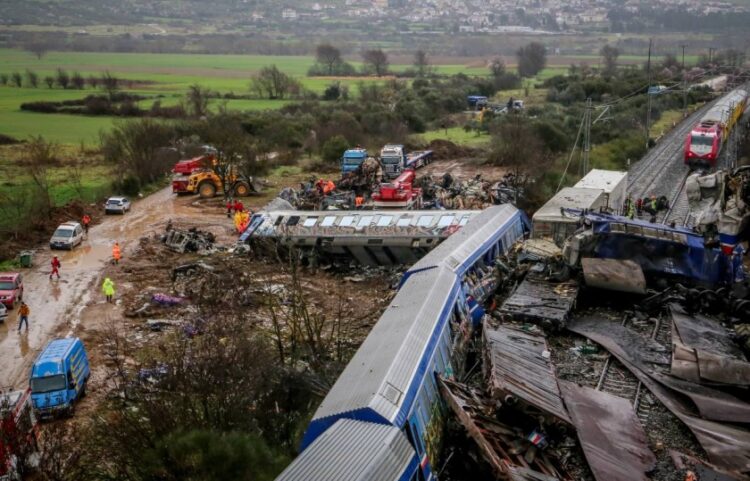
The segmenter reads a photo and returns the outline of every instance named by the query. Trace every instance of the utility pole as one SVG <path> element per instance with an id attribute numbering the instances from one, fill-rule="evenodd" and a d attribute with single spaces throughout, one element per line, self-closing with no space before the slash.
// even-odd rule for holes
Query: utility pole
<path id="1" fill-rule="evenodd" d="M 590 160 L 591 138 L 592 114 L 592 100 L 589 96 L 586 101 L 586 107 L 584 121 L 584 143 L 583 147 L 582 176 L 584 176 L 590 171 Z"/>
<path id="2" fill-rule="evenodd" d="M 649 145 L 650 135 L 650 131 L 652 99 L 651 88 L 652 79 L 651 72 L 651 58 L 653 42 L 653 39 L 649 39 L 649 45 L 647 67 L 648 86 L 647 93 L 647 112 L 645 128 L 646 138 L 646 148 L 648 149 Z"/>
<path id="3" fill-rule="evenodd" d="M 713 54 L 716 50 L 717 49 L 713 47 L 709 47 L 709 64 L 712 64 L 713 60 Z"/>
<path id="4" fill-rule="evenodd" d="M 685 51 L 686 45 L 681 45 L 682 51 L 682 66 L 683 88 L 683 118 L 687 118 L 687 77 L 685 67 Z"/>

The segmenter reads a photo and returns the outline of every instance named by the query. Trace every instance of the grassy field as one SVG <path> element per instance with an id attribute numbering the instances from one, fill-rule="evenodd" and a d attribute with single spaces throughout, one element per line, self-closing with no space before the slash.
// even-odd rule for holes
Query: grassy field
<path id="1" fill-rule="evenodd" d="M 186 90 L 190 85 L 197 84 L 221 93 L 248 94 L 250 77 L 264 66 L 275 64 L 283 71 L 299 79 L 305 88 L 320 93 L 335 80 L 349 87 L 351 94 L 356 96 L 358 82 L 382 82 L 376 78 L 309 78 L 305 74 L 314 61 L 313 57 L 287 56 L 174 54 L 148 54 L 76 52 L 50 52 L 40 59 L 25 51 L 10 49 L 0 49 L 0 73 L 34 71 L 41 77 L 54 74 L 58 67 L 70 72 L 78 72 L 85 77 L 92 75 L 98 76 L 106 71 L 133 84 L 124 86 L 128 91 L 151 97 L 159 96 L 163 105 L 175 105 L 181 101 Z M 19 109 L 20 103 L 36 101 L 59 101 L 77 99 L 96 92 L 88 88 L 82 91 L 55 89 L 0 86 L 0 133 L 23 139 L 31 135 L 41 135 L 48 139 L 65 144 L 96 143 L 100 131 L 110 128 L 115 118 L 102 116 L 92 117 L 24 112 Z M 287 101 L 258 100 L 213 100 L 212 105 L 226 104 L 227 108 L 235 110 L 279 109 Z M 470 75 L 487 75 L 489 71 L 474 59 L 466 64 L 436 65 L 437 72 L 444 75 L 463 73 Z M 564 72 L 565 67 L 553 66 L 540 73 L 539 80 Z M 403 64 L 392 65 L 393 71 L 403 71 L 411 66 Z M 155 99 L 141 101 L 141 108 L 149 108 Z"/>

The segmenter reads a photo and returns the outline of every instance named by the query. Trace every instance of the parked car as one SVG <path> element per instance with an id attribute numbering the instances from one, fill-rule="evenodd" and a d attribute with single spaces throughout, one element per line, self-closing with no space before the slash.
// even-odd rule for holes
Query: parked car
<path id="1" fill-rule="evenodd" d="M 105 204 L 105 214 L 117 213 L 124 214 L 131 209 L 131 204 L 129 200 L 125 197 L 121 197 L 112 197 L 108 198 Z"/>
<path id="2" fill-rule="evenodd" d="M 23 279 L 21 273 L 0 273 L 0 303 L 9 309 L 13 309 L 14 305 L 19 301 L 22 300 L 23 294 Z"/>
<path id="3" fill-rule="evenodd" d="M 4 323 L 8 316 L 8 311 L 4 304 L 0 302 L 0 323 Z"/>
<path id="4" fill-rule="evenodd" d="M 50 249 L 66 249 L 71 250 L 76 246 L 82 243 L 83 239 L 83 228 L 78 222 L 67 222 L 58 226 L 50 240 Z"/>
<path id="5" fill-rule="evenodd" d="M 90 375 L 90 369 L 87 354 L 82 341 L 78 338 L 63 338 L 50 341 L 34 362 L 30 377 L 30 384 L 33 405 L 36 412 L 41 418 L 54 417 L 59 413 L 72 414 L 74 403 L 85 395 L 86 383 Z"/>

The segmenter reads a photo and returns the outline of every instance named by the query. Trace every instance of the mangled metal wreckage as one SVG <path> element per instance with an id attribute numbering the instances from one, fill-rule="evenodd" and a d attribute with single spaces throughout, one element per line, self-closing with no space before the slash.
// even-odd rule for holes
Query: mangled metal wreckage
<path id="1" fill-rule="evenodd" d="M 251 243 L 270 239 L 285 247 L 294 248 L 311 261 L 321 257 L 353 259 L 364 265 L 392 265 L 413 264 L 441 242 L 479 215 L 481 211 L 456 210 L 440 211 L 371 211 L 367 210 L 345 211 L 319 211 L 274 210 L 259 212 L 252 216 L 248 226 L 239 241 Z"/>

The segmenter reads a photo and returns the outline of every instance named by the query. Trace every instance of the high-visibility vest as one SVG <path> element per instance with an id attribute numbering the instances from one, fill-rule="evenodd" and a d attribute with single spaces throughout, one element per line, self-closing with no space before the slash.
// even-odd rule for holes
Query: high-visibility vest
<path id="1" fill-rule="evenodd" d="M 121 253 L 119 245 L 115 245 L 113 248 L 113 257 L 118 260 L 121 258 Z"/>
<path id="2" fill-rule="evenodd" d="M 361 207 L 363 205 L 364 199 L 364 198 L 360 196 L 356 196 L 358 197 L 355 197 L 355 204 L 357 207 Z"/>

